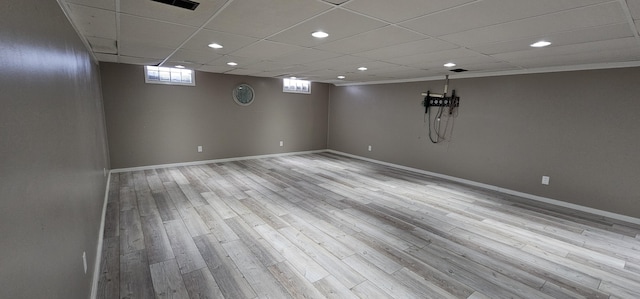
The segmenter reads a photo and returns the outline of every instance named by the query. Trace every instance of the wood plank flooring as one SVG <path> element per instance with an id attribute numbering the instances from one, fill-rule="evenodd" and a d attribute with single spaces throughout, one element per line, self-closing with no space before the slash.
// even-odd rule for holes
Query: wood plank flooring
<path id="1" fill-rule="evenodd" d="M 640 226 L 463 185 L 423 175 L 327 153 L 323 153 L 111 174 L 98 298 L 475 298 L 640 298 Z"/>

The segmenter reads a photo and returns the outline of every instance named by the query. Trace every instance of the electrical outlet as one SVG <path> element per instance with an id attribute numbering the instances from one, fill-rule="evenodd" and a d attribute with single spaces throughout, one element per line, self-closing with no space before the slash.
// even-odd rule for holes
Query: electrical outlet
<path id="1" fill-rule="evenodd" d="M 86 275 L 87 271 L 87 267 L 86 252 L 83 252 L 82 258 L 83 260 L 84 272 Z"/>
<path id="2" fill-rule="evenodd" d="M 283 141 L 280 141 L 279 144 L 280 147 L 283 147 L 283 143 L 284 145 Z"/>
<path id="3" fill-rule="evenodd" d="M 200 152 L 198 153 L 203 152 L 203 146 L 197 146 L 197 152 Z"/>
<path id="4" fill-rule="evenodd" d="M 372 151 L 372 147 L 370 144 L 368 147 L 368 151 Z"/>
<path id="5" fill-rule="evenodd" d="M 549 185 L 550 179 L 550 177 L 548 176 L 542 176 L 542 181 L 540 182 L 544 185 Z"/>

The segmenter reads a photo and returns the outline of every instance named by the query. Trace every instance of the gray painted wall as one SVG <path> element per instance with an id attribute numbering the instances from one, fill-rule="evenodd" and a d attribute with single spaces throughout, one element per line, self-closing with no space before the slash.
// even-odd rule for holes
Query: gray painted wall
<path id="1" fill-rule="evenodd" d="M 443 174 L 634 217 L 640 217 L 640 101 L 638 101 L 640 68 L 619 69 L 508 76 L 451 80 L 450 85 L 462 97 L 451 140 L 435 145 L 428 140 L 420 94 L 424 91 L 443 92 L 444 81 L 356 86 L 332 87 L 331 94 L 328 144 L 330 149 Z M 541 185 L 541 175 L 548 175 L 552 179 L 549 186 Z M 373 151 L 367 151 L 367 145 L 372 145 Z"/>
<path id="2" fill-rule="evenodd" d="M 89 298 L 90 292 L 106 181 L 102 168 L 109 167 L 98 68 L 94 63 L 74 30 L 55 1 L 26 0 L 22 1 L 2 1 L 0 12 L 0 91 L 0 298 Z M 87 253 L 88 271 L 84 274 L 82 258 L 83 250 Z"/>
<path id="3" fill-rule="evenodd" d="M 216 159 L 245 156 L 325 149 L 327 145 L 327 120 L 329 85 L 313 83 L 311 95 L 283 93 L 281 79 L 240 76 L 196 72 L 196 87 L 170 85 L 148 84 L 144 82 L 144 71 L 142 66 L 109 63 L 100 63 L 112 167 L 119 168 Z M 254 88 L 256 95 L 254 103 L 248 106 L 239 106 L 232 100 L 232 89 L 239 83 L 248 83 Z M 197 145 L 203 145 L 203 153 L 197 153 Z M 284 147 L 278 146 L 282 139 Z"/>

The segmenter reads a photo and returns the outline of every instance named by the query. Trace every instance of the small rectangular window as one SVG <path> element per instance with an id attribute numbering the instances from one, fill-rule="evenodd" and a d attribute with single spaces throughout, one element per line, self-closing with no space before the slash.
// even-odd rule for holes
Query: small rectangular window
<path id="1" fill-rule="evenodd" d="M 145 66 L 145 83 L 161 84 L 180 85 L 195 86 L 195 71 L 188 69 L 173 68 L 152 66 Z"/>
<path id="2" fill-rule="evenodd" d="M 283 92 L 296 93 L 310 94 L 311 92 L 311 83 L 310 81 L 295 79 L 285 78 L 287 79 L 283 79 Z"/>

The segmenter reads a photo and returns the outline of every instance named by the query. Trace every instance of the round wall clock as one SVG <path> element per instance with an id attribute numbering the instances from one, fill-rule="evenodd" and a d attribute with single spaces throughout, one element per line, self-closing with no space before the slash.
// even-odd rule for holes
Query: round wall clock
<path id="1" fill-rule="evenodd" d="M 246 84 L 239 84 L 234 88 L 232 93 L 234 101 L 238 104 L 244 106 L 250 105 L 254 100 L 255 93 L 253 89 L 250 85 Z"/>

